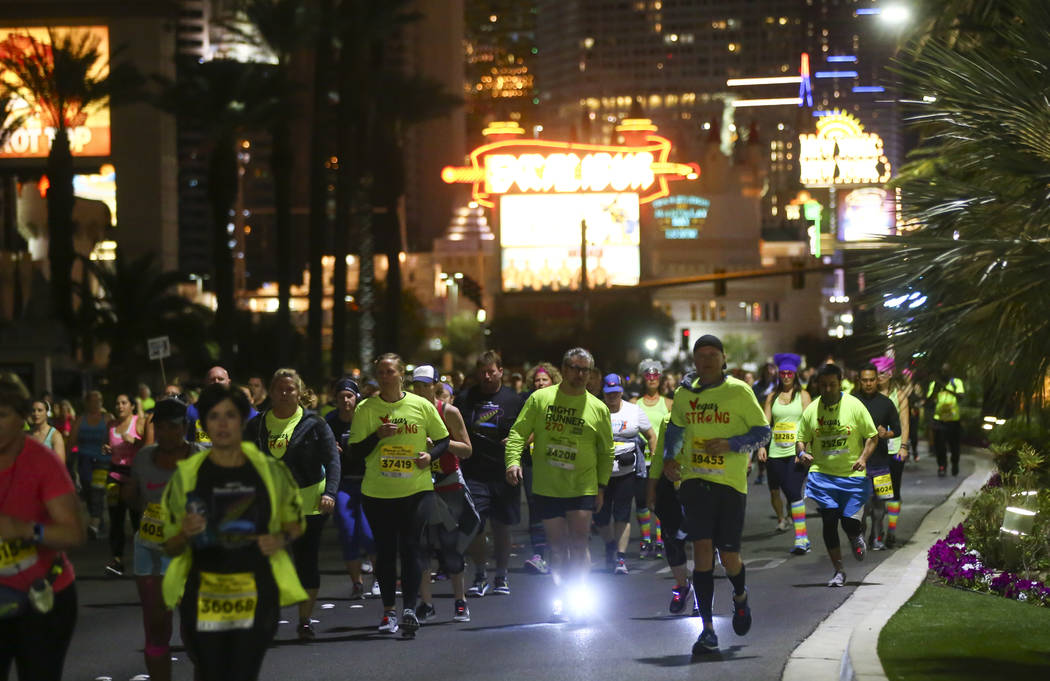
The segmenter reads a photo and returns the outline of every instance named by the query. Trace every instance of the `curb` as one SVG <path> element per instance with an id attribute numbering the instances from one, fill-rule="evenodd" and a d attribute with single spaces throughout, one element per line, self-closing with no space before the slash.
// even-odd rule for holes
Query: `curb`
<path id="1" fill-rule="evenodd" d="M 790 655 L 781 677 L 782 681 L 812 681 L 816 679 L 838 679 L 842 681 L 887 681 L 877 651 L 879 634 L 886 623 L 922 584 L 928 572 L 927 553 L 933 543 L 965 518 L 966 514 L 960 502 L 965 497 L 979 490 L 987 480 L 993 469 L 991 457 L 986 450 L 971 450 L 976 470 L 958 485 L 945 501 L 927 513 L 909 543 L 869 573 L 864 581 L 873 584 L 857 587 L 852 595 L 823 621 Z"/>

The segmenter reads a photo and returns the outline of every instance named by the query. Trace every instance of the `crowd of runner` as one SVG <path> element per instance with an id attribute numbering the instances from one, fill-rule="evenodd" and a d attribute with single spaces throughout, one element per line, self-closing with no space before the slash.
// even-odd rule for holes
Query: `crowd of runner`
<path id="1" fill-rule="evenodd" d="M 369 373 L 343 376 L 314 393 L 293 368 L 236 384 L 223 366 L 210 368 L 199 391 L 172 383 L 155 400 L 148 386 L 114 396 L 108 412 L 98 391 L 87 393 L 79 416 L 70 402 L 31 397 L 16 376 L 0 376 L 0 679 L 14 663 L 22 679 L 58 679 L 77 617 L 74 571 L 64 552 L 90 538 L 109 541 L 108 576 L 134 575 L 142 606 L 145 666 L 153 681 L 170 680 L 174 610 L 198 679 L 255 679 L 275 634 L 282 606 L 297 606 L 299 640 L 313 640 L 322 530 L 332 515 L 346 568 L 350 598 L 379 600 L 378 631 L 413 638 L 424 623 L 442 616 L 433 602 L 432 570 L 448 579 L 454 595 L 452 621 L 469 622 L 468 598 L 510 594 L 511 530 L 524 520 L 529 532 L 528 571 L 550 575 L 550 617 L 557 622 L 585 615 L 592 535 L 600 536 L 609 573 L 629 576 L 628 557 L 665 560 L 675 580 L 668 607 L 672 614 L 698 615 L 703 625 L 692 654 L 701 656 L 720 650 L 713 622 L 715 558 L 731 583 L 732 630 L 743 637 L 752 623 L 742 544 L 748 486 L 767 484 L 777 532 L 786 533 L 785 551 L 797 556 L 811 552 L 805 499 L 815 503 L 831 568 L 828 587 L 846 585 L 840 527 L 854 559 L 896 546 L 905 463 L 918 460 L 919 419 L 927 403 L 940 475 L 959 474 L 959 403 L 964 384 L 946 368 L 921 385 L 890 357 L 880 357 L 848 374 L 834 361 L 806 368 L 798 354 L 779 353 L 754 376 L 729 370 L 721 340 L 708 334 L 697 339 L 683 374 L 647 358 L 628 374 L 602 373 L 586 348 L 571 348 L 555 363 L 538 361 L 524 374 L 506 371 L 498 352 L 482 352 L 470 377 L 407 364 L 396 354 L 380 355 Z M 633 519 L 640 534 L 637 554 L 629 547 Z"/>

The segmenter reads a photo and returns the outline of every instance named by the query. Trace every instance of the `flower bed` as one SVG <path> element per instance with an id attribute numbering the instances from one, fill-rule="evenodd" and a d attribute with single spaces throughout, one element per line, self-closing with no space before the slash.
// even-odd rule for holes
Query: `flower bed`
<path id="1" fill-rule="evenodd" d="M 1014 573 L 992 569 L 983 564 L 980 554 L 975 550 L 968 548 L 964 529 L 961 524 L 950 531 L 946 538 L 936 542 L 928 552 L 928 568 L 949 585 L 997 595 L 1044 606 L 1050 606 L 1050 588 L 1042 582 L 1026 579 Z"/>

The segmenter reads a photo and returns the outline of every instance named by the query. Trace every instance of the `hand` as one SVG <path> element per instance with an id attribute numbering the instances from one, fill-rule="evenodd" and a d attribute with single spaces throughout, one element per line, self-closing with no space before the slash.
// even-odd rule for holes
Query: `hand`
<path id="1" fill-rule="evenodd" d="M 131 444 L 135 442 L 136 440 L 135 434 L 129 429 L 129 432 L 124 433 L 122 437 L 125 443 Z"/>
<path id="2" fill-rule="evenodd" d="M 677 482 L 681 477 L 679 464 L 676 460 L 672 459 L 664 461 L 663 475 L 673 482 Z"/>
<path id="3" fill-rule="evenodd" d="M 814 460 L 813 456 L 806 452 L 801 452 L 796 458 L 797 462 L 807 468 L 812 464 Z"/>
<path id="4" fill-rule="evenodd" d="M 427 452 L 419 452 L 416 457 L 415 464 L 419 469 L 425 469 L 430 467 L 431 459 L 431 455 Z"/>
<path id="5" fill-rule="evenodd" d="M 33 525 L 8 515 L 0 514 L 0 540 L 10 540 L 18 538 L 25 539 L 32 539 L 33 535 Z"/>
<path id="6" fill-rule="evenodd" d="M 382 423 L 376 431 L 377 436 L 381 439 L 387 438 L 396 435 L 398 430 L 397 424 L 391 423 Z"/>
<path id="7" fill-rule="evenodd" d="M 276 534 L 267 534 L 259 535 L 257 539 L 257 544 L 262 554 L 268 557 L 285 548 L 287 543 L 286 536 L 283 532 Z"/>
<path id="8" fill-rule="evenodd" d="M 890 436 L 888 435 L 889 431 L 883 426 L 881 425 L 877 427 L 877 434 L 880 439 L 886 439 Z"/>
<path id="9" fill-rule="evenodd" d="M 705 441 L 705 452 L 710 455 L 724 454 L 731 451 L 729 440 L 724 438 L 713 438 Z"/>
<path id="10" fill-rule="evenodd" d="M 513 486 L 519 485 L 523 480 L 522 468 L 518 465 L 512 465 L 506 469 L 505 476 L 508 483 Z"/>
<path id="11" fill-rule="evenodd" d="M 205 517 L 203 515 L 195 513 L 187 513 L 184 517 L 182 523 L 182 533 L 187 537 L 192 537 L 203 532 L 207 524 Z"/>
<path id="12" fill-rule="evenodd" d="M 327 495 L 322 495 L 319 500 L 318 507 L 321 513 L 327 515 L 333 513 L 335 506 L 335 499 Z"/>
<path id="13" fill-rule="evenodd" d="M 759 462 L 766 462 L 768 457 L 768 453 L 765 447 L 759 447 L 757 455 Z"/>
<path id="14" fill-rule="evenodd" d="M 111 456 L 112 454 L 112 447 L 108 443 L 104 443 L 101 448 L 101 450 L 104 455 Z"/>
<path id="15" fill-rule="evenodd" d="M 866 468 L 866 463 L 863 459 L 859 459 L 853 463 L 852 470 L 855 471 L 864 471 Z"/>

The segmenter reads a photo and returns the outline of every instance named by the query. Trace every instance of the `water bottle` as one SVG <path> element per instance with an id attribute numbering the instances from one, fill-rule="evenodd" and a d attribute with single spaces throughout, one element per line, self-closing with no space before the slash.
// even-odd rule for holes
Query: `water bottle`
<path id="1" fill-rule="evenodd" d="M 201 515 L 207 520 L 208 513 L 207 510 L 207 504 L 201 499 L 194 495 L 188 495 L 186 505 L 186 510 L 187 514 L 191 513 Z M 192 538 L 193 544 L 198 547 L 205 546 L 208 542 L 207 537 L 208 531 L 206 526 L 205 531 Z"/>

